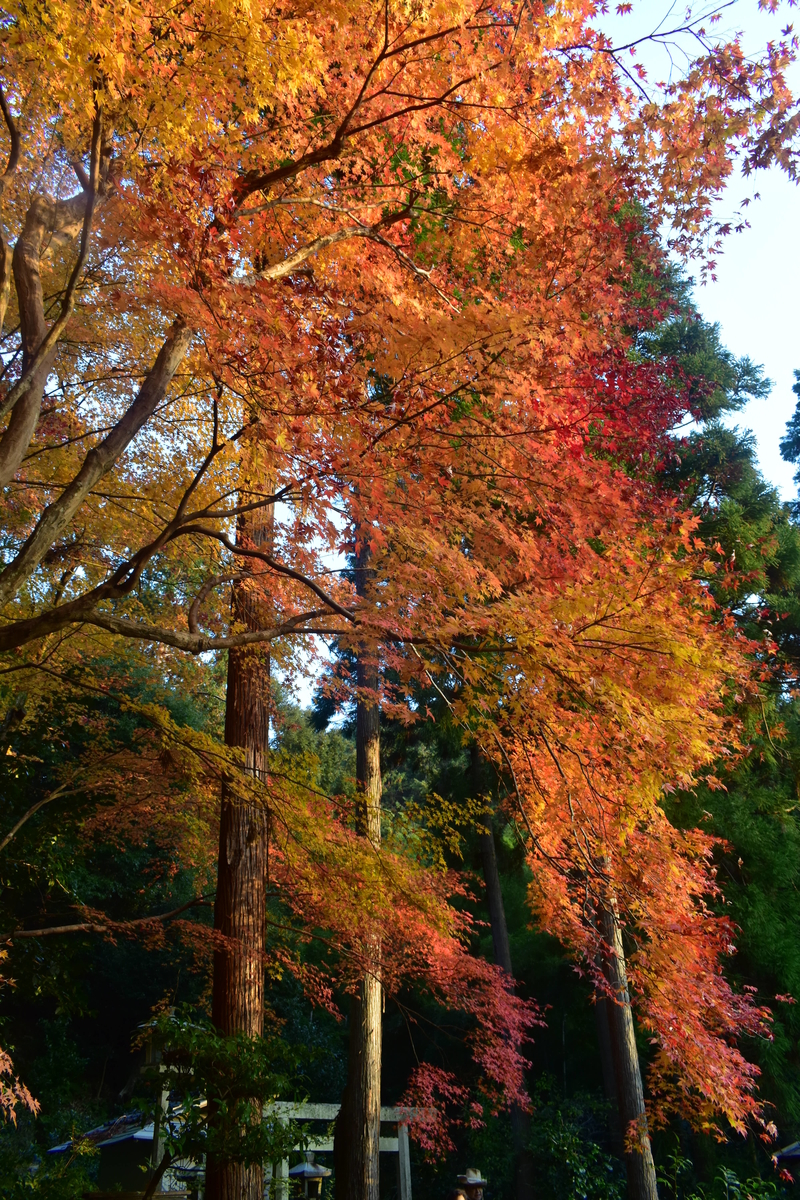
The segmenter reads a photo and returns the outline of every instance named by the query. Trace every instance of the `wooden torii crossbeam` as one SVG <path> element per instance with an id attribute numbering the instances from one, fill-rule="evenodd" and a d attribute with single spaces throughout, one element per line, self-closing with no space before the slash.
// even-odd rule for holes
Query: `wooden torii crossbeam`
<path id="1" fill-rule="evenodd" d="M 397 1137 L 380 1137 L 379 1147 L 381 1152 L 398 1154 L 399 1200 L 412 1200 L 408 1121 L 416 1114 L 413 1108 L 381 1107 L 380 1114 L 381 1123 L 392 1123 L 397 1125 Z M 277 1116 L 282 1122 L 297 1121 L 325 1121 L 329 1123 L 335 1120 L 340 1110 L 340 1104 L 312 1103 L 297 1103 L 290 1101 L 276 1101 L 264 1108 L 264 1115 Z M 272 1200 L 289 1200 L 289 1159 L 284 1159 L 280 1162 L 265 1166 L 265 1196 Z M 310 1135 L 307 1142 L 307 1150 L 324 1153 L 333 1151 L 333 1139 L 329 1134 Z"/>

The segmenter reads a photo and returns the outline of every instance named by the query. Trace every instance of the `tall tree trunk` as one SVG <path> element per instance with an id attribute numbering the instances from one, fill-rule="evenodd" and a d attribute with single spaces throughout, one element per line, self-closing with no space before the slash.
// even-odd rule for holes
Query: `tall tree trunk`
<path id="1" fill-rule="evenodd" d="M 379 1157 L 382 1027 L 382 991 L 379 966 L 380 945 L 372 947 L 374 968 L 366 972 L 351 1003 L 350 1016 L 347 1084 L 336 1125 L 334 1155 L 337 1200 L 379 1200 Z M 361 645 L 357 665 L 357 717 L 356 736 L 357 828 L 376 848 L 381 842 L 380 710 L 377 701 L 379 678 L 376 645 Z M 368 594 L 371 574 L 369 545 L 365 542 L 356 561 L 356 587 L 360 597 Z"/>
<path id="2" fill-rule="evenodd" d="M 214 951 L 212 1021 L 223 1035 L 242 1033 L 254 1038 L 263 1034 L 264 998 L 264 977 L 268 819 L 262 805 L 239 802 L 226 786 L 222 792 L 214 929 L 227 940 Z M 227 746 L 245 749 L 245 772 L 256 778 L 266 780 L 269 727 L 270 663 L 268 649 L 256 647 L 229 650 L 226 699 L 225 741 Z M 214 1160 L 209 1156 L 206 1174 L 206 1200 L 263 1200 L 263 1167 Z M 262 626 L 254 593 L 242 584 L 235 585 L 232 600 L 233 622 L 255 631 Z M 236 538 L 260 545 L 272 544 L 274 513 L 272 506 L 241 523 Z"/>
<path id="3" fill-rule="evenodd" d="M 491 814 L 487 808 L 484 819 L 484 825 L 480 833 L 480 847 L 493 945 L 494 961 L 512 978 L 513 974 L 509 937 L 501 888 Z M 510 1113 L 515 1155 L 515 1170 L 514 1193 L 517 1200 L 533 1200 L 535 1192 L 533 1158 L 528 1146 L 530 1131 L 530 1116 L 517 1105 L 513 1105 Z M 480 752 L 473 742 L 471 749 L 471 765 L 474 782 L 479 786 Z"/>
<path id="4" fill-rule="evenodd" d="M 608 1011 L 611 1003 L 598 987 L 595 994 L 595 1018 L 601 1062 L 604 1094 L 611 1108 L 609 1122 L 614 1153 L 620 1158 L 624 1158 L 624 1141 L 620 1124 L 619 1101 Z"/>
<path id="5" fill-rule="evenodd" d="M 487 810 L 484 819 L 484 825 L 480 833 L 480 846 L 493 946 L 494 960 L 508 975 L 513 977 L 509 938 L 500 883 L 491 815 Z"/>
<path id="6" fill-rule="evenodd" d="M 625 1158 L 629 1200 L 658 1200 L 656 1175 L 648 1131 L 642 1081 L 627 979 L 623 942 L 615 903 L 612 897 L 601 910 L 602 929 L 607 949 L 604 967 L 613 997 L 606 1001 L 607 1012 L 621 1129 L 625 1142 Z"/>

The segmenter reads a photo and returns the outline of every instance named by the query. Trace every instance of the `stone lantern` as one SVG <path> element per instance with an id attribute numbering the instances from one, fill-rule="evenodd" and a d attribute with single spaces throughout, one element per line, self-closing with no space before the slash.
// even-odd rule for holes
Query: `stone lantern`
<path id="1" fill-rule="evenodd" d="M 291 1168 L 288 1173 L 290 1178 L 302 1181 L 304 1189 L 302 1194 L 306 1198 L 316 1198 L 322 1195 L 322 1180 L 331 1175 L 331 1170 L 315 1163 L 313 1152 L 305 1152 L 304 1161 Z"/>

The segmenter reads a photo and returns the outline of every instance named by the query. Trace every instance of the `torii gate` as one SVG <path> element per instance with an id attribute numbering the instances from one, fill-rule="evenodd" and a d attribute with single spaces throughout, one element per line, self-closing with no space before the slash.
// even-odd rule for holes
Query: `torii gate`
<path id="1" fill-rule="evenodd" d="M 380 1107 L 380 1121 L 397 1125 L 397 1137 L 380 1137 L 379 1151 L 398 1154 L 399 1180 L 399 1200 L 412 1200 L 408 1121 L 414 1114 L 414 1109 L 391 1107 Z M 295 1121 L 325 1121 L 329 1123 L 335 1120 L 340 1110 L 340 1104 L 310 1103 L 297 1103 L 289 1101 L 276 1101 L 264 1108 L 264 1115 L 277 1115 L 282 1122 Z M 278 1163 L 265 1165 L 265 1183 L 264 1196 L 270 1200 L 289 1200 L 289 1159 L 284 1159 Z M 333 1152 L 333 1138 L 326 1134 L 309 1136 L 307 1148 L 313 1152 Z"/>

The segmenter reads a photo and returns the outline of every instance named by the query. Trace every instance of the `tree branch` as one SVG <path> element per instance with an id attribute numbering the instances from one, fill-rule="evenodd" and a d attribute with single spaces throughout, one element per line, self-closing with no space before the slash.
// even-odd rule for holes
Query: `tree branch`
<path id="1" fill-rule="evenodd" d="M 16 170 L 20 151 L 20 139 L 18 129 L 10 111 L 2 85 L 0 85 L 0 106 L 10 138 L 11 144 L 8 161 L 4 172 L 0 180 L 0 198 L 2 198 L 8 182 Z M 0 335 L 2 334 L 10 291 L 12 257 L 5 236 L 5 232 L 0 225 Z"/>
<path id="2" fill-rule="evenodd" d="M 226 534 L 219 531 L 207 529 L 201 526 L 185 526 L 176 533 L 175 537 L 193 533 L 203 535 L 219 541 L 235 555 L 253 558 L 264 562 L 277 572 L 293 579 L 309 589 L 333 611 L 351 621 L 356 622 L 356 613 L 339 604 L 331 597 L 313 580 L 276 559 L 264 551 L 245 547 L 231 541 Z"/>
<path id="3" fill-rule="evenodd" d="M 114 933 L 136 928 L 140 928 L 169 920 L 192 908 L 201 906 L 209 907 L 209 895 L 200 895 L 180 906 L 163 914 L 157 914 L 147 917 L 118 922 L 111 921 L 91 922 L 83 922 L 31 930 L 17 929 L 0 935 L 0 942 L 29 938 L 60 935 L 70 933 L 88 932 L 95 933 Z"/>
<path id="4" fill-rule="evenodd" d="M 4 628 L 0 627 L 0 653 L 82 622 L 97 611 L 97 606 L 104 601 L 118 599 L 129 594 L 147 563 L 164 545 L 180 536 L 185 531 L 208 534 L 208 530 L 188 526 L 180 527 L 174 517 L 159 536 L 118 567 L 110 578 L 84 594 L 57 607 L 53 607 L 38 616 L 11 623 Z M 290 483 L 271 496 L 247 503 L 237 505 L 227 510 L 200 509 L 185 515 L 190 522 L 199 518 L 230 520 L 242 514 L 260 509 L 289 495 L 294 484 Z M 189 632 L 198 632 L 192 625 L 193 605 L 189 614 Z M 89 495 L 105 495 L 90 490 Z M 194 483 L 187 490 L 187 495 L 193 489 Z M 223 579 L 220 575 L 215 586 Z M 202 593 L 200 603 L 207 593 Z"/>
<path id="5" fill-rule="evenodd" d="M 247 572 L 238 572 L 231 574 L 213 575 L 202 585 L 190 607 L 187 617 L 188 626 L 190 634 L 199 634 L 198 617 L 200 606 L 210 593 L 218 586 L 224 583 L 233 583 L 238 582 L 247 577 Z"/>
<path id="6" fill-rule="evenodd" d="M 66 529 L 91 489 L 110 469 L 153 413 L 163 397 L 189 346 L 193 335 L 181 319 L 176 319 L 136 398 L 105 439 L 89 451 L 78 473 L 59 498 L 45 509 L 34 530 L 16 556 L 0 574 L 0 605 L 7 603 L 16 593 L 19 586 L 33 571 L 53 544 Z"/>
<path id="7" fill-rule="evenodd" d="M 385 229 L 407 217 L 412 209 L 407 205 L 403 210 L 389 214 L 372 225 L 359 224 L 335 231 L 318 237 L 285 259 L 241 279 L 231 279 L 232 283 L 250 287 L 260 281 L 269 281 L 283 278 L 291 274 L 310 258 L 329 246 L 353 238 L 365 238 L 375 240 L 389 247 L 399 254 L 401 252 L 389 242 L 379 236 L 379 231 Z M 415 267 L 416 274 L 425 274 L 420 269 Z"/>
<path id="8" fill-rule="evenodd" d="M 371 81 L 382 63 L 417 47 L 444 38 L 458 30 L 459 26 L 450 26 L 391 47 L 388 42 L 388 29 L 384 27 L 382 47 L 365 75 L 358 93 L 328 144 L 305 154 L 296 160 L 266 172 L 254 171 L 243 177 L 235 194 L 235 210 L 239 209 L 246 199 L 256 192 L 269 189 L 277 184 L 297 176 L 307 169 L 339 157 L 347 140 L 358 133 L 377 125 L 386 124 L 416 109 L 409 106 L 352 129 L 352 122 L 359 109 L 373 97 L 365 95 Z M 418 107 L 424 109 L 439 103 L 469 80 L 461 80 L 441 96 L 421 103 Z"/>
<path id="9" fill-rule="evenodd" d="M 15 171 L 18 163 L 20 151 L 20 138 L 18 129 L 10 111 L 3 87 L 0 83 L 0 105 L 5 123 L 9 133 L 11 144 L 8 161 L 3 175 L 0 179 L 0 195 L 2 195 L 8 180 Z"/>
<path id="10" fill-rule="evenodd" d="M 172 1162 L 173 1158 L 172 1151 L 166 1150 L 159 1164 L 148 1183 L 142 1195 L 142 1200 L 151 1200 L 155 1193 L 165 1172 Z"/>
<path id="11" fill-rule="evenodd" d="M 101 148 L 102 142 L 102 114 L 98 112 L 93 123 L 91 149 L 91 165 L 88 188 L 84 192 L 85 202 L 78 254 L 66 287 L 59 315 L 31 358 L 17 383 L 10 389 L 0 407 L 0 418 L 5 417 L 34 385 L 41 368 L 46 362 L 62 333 L 74 308 L 76 288 L 88 255 L 92 221 L 99 189 Z M 0 484 L 7 482 L 10 464 L 0 466 Z M 15 463 L 10 473 L 12 477 L 19 463 Z"/>
<path id="12" fill-rule="evenodd" d="M 91 613 L 83 616 L 83 622 L 128 638 L 157 642 L 196 655 L 210 651 L 231 649 L 266 643 L 289 634 L 328 633 L 324 630 L 307 629 L 300 627 L 306 622 L 330 615 L 326 610 L 312 610 L 289 619 L 277 626 L 264 630 L 252 631 L 221 637 L 210 637 L 200 634 L 171 629 L 98 613 Z M 0 639 L 0 651 L 4 648 Z"/>
<path id="13" fill-rule="evenodd" d="M 0 842 L 0 853 L 8 845 L 22 826 L 37 812 L 43 807 L 55 800 L 64 796 L 73 794 L 75 789 L 67 789 L 66 785 L 63 785 L 33 805 L 18 821 Z"/>

